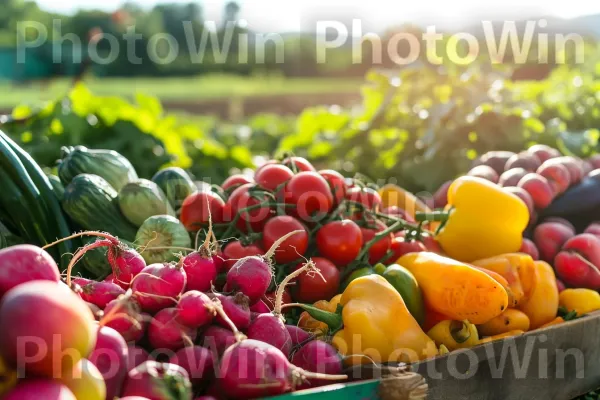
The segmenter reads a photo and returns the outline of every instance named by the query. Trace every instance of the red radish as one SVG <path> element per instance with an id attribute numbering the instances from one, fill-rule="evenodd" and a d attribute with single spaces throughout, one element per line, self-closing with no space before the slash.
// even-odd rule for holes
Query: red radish
<path id="1" fill-rule="evenodd" d="M 217 270 L 217 272 L 224 272 L 225 264 L 225 259 L 223 253 L 219 250 L 217 250 L 217 253 L 212 256 L 213 262 Z"/>
<path id="2" fill-rule="evenodd" d="M 333 375 L 342 373 L 343 369 L 343 365 L 342 358 L 333 346 L 321 340 L 313 340 L 304 345 L 296 352 L 291 360 L 292 364 L 307 371 Z M 330 380 L 322 380 L 317 379 L 313 380 L 308 380 L 297 389 L 302 389 L 327 385 L 332 383 Z"/>
<path id="3" fill-rule="evenodd" d="M 80 287 L 81 290 L 76 291 L 82 299 L 87 302 L 95 305 L 103 309 L 105 308 L 107 304 L 116 299 L 120 296 L 125 294 L 125 290 L 120 286 L 115 283 L 99 282 L 92 281 Z"/>
<path id="4" fill-rule="evenodd" d="M 89 356 L 89 360 L 96 366 L 102 375 L 106 384 L 106 399 L 112 399 L 118 395 L 127 372 L 126 368 L 128 357 L 128 348 L 126 342 L 118 332 L 111 328 L 104 326 L 98 330 L 97 340 L 95 347 Z"/>
<path id="5" fill-rule="evenodd" d="M 2 397 L 2 400 L 77 400 L 75 396 L 67 386 L 57 380 L 47 379 L 31 379 L 31 378 L 19 382 L 19 384 L 8 393 Z"/>
<path id="6" fill-rule="evenodd" d="M 306 342 L 314 336 L 309 333 L 295 325 L 287 325 L 285 326 L 289 333 L 292 341 L 292 345 L 294 347 Z"/>
<path id="7" fill-rule="evenodd" d="M 215 358 L 220 357 L 227 348 L 232 345 L 236 343 L 236 339 L 235 335 L 231 330 L 218 326 L 212 325 L 205 331 L 204 336 L 203 346 L 211 350 L 213 355 L 215 353 Z"/>
<path id="8" fill-rule="evenodd" d="M 267 306 L 263 300 L 261 299 L 250 307 L 250 311 L 253 313 L 260 314 L 270 313 L 271 309 Z"/>
<path id="9" fill-rule="evenodd" d="M 189 346 L 179 350 L 169 359 L 169 363 L 178 365 L 185 369 L 189 376 L 193 386 L 197 386 L 202 383 L 208 381 L 214 374 L 214 363 L 212 353 L 206 348 L 198 346 Z"/>
<path id="10" fill-rule="evenodd" d="M 258 315 L 252 322 L 248 328 L 246 336 L 250 339 L 259 340 L 272 345 L 282 351 L 288 358 L 292 348 L 292 339 L 285 325 L 285 319 L 282 315 L 281 311 L 282 305 L 282 299 L 286 286 L 294 279 L 303 273 L 313 272 L 317 271 L 315 263 L 311 261 L 306 263 L 303 267 L 296 270 L 287 276 L 280 284 L 276 292 L 276 299 L 273 313 L 263 314 Z"/>
<path id="11" fill-rule="evenodd" d="M 144 349 L 138 346 L 129 344 L 127 354 L 128 356 L 126 364 L 126 371 L 129 371 L 135 368 L 141 364 L 151 359 L 149 353 Z"/>
<path id="12" fill-rule="evenodd" d="M 184 257 L 181 262 L 187 277 L 187 290 L 194 290 L 202 292 L 209 291 L 214 283 L 215 283 L 218 271 L 213 258 L 213 255 L 201 248 L 200 251 L 193 252 Z"/>
<path id="13" fill-rule="evenodd" d="M 275 308 L 276 298 L 276 292 L 270 292 L 266 294 L 265 295 L 261 300 L 271 311 Z M 292 302 L 292 297 L 288 288 L 286 288 L 283 294 L 282 298 L 282 302 L 283 304 L 287 304 Z"/>
<path id="14" fill-rule="evenodd" d="M 143 269 L 133 280 L 131 286 L 134 296 L 141 306 L 144 311 L 153 313 L 165 308 L 174 306 L 177 302 L 177 299 L 184 290 L 187 282 L 187 278 L 184 270 L 178 265 L 171 263 L 159 263 L 152 264 Z"/>
<path id="15" fill-rule="evenodd" d="M 526 238 L 523 238 L 522 245 L 519 251 L 523 253 L 529 254 L 534 260 L 539 260 L 539 252 L 534 242 Z"/>
<path id="16" fill-rule="evenodd" d="M 60 273 L 57 265 L 53 258 L 44 250 L 35 246 L 25 244 L 13 246 L 0 250 L 0 299 L 11 289 L 16 286 L 23 283 L 36 280 L 46 280 L 56 282 L 60 281 Z"/>
<path id="17" fill-rule="evenodd" d="M 134 277 L 138 275 L 146 266 L 146 262 L 140 254 L 136 250 L 127 248 L 123 246 L 116 247 L 111 245 L 107 253 L 107 259 L 112 268 L 114 277 L 113 281 L 125 289 L 128 289 Z"/>
<path id="18" fill-rule="evenodd" d="M 193 400 L 218 400 L 217 398 L 212 396 L 205 395 L 203 396 L 197 397 Z"/>
<path id="19" fill-rule="evenodd" d="M 112 273 L 107 276 L 107 277 L 102 280 L 102 282 L 111 283 L 117 283 L 115 282 L 114 281 L 114 274 Z"/>
<path id="20" fill-rule="evenodd" d="M 87 303 L 85 304 L 89 307 L 93 314 L 96 320 L 99 320 L 103 315 L 103 310 L 101 309 L 97 306 L 93 304 L 85 302 Z"/>
<path id="21" fill-rule="evenodd" d="M 189 327 L 197 329 L 210 323 L 214 319 L 213 301 L 205 294 L 201 292 L 193 290 L 185 293 L 180 299 L 177 308 L 178 311 L 177 316 L 178 320 L 183 324 Z"/>
<path id="22" fill-rule="evenodd" d="M 177 308 L 167 308 L 158 312 L 151 321 L 148 328 L 148 340 L 154 349 L 162 349 L 177 350 L 183 347 L 186 342 L 195 340 L 197 334 L 195 329 L 182 325 L 176 318 L 178 312 Z"/>
<path id="23" fill-rule="evenodd" d="M 97 328 L 93 314 L 87 305 L 66 286 L 52 281 L 39 280 L 21 284 L 6 293 L 0 305 L 0 356 L 9 364 L 15 366 L 17 370 L 34 375 L 52 377 L 64 370 L 71 369 L 81 358 L 85 358 L 92 350 L 96 342 Z M 24 355 L 24 347 L 30 350 Z"/>
<path id="24" fill-rule="evenodd" d="M 102 320 L 103 325 L 114 329 L 122 335 L 126 342 L 137 342 L 142 338 L 146 330 L 147 325 L 151 318 L 148 314 L 141 313 L 141 308 L 135 299 L 131 298 L 115 300 L 108 304 L 104 310 L 104 316 Z"/>
<path id="25" fill-rule="evenodd" d="M 253 399 L 279 395 L 291 391 L 308 379 L 321 379 L 340 380 L 347 379 L 347 375 L 328 375 L 306 371 L 291 364 L 280 350 L 269 344 L 256 340 L 249 339 L 241 341 L 227 349 L 223 355 L 219 368 L 220 386 L 229 399 Z"/>
<path id="26" fill-rule="evenodd" d="M 223 267 L 222 272 L 226 272 L 230 270 L 236 263 L 239 259 L 246 257 L 253 256 L 260 256 L 265 254 L 264 250 L 256 244 L 252 244 L 245 246 L 238 240 L 234 240 L 225 247 L 223 251 Z"/>
<path id="27" fill-rule="evenodd" d="M 287 239 L 295 234 L 305 234 L 306 230 L 294 230 L 279 238 L 270 248 L 264 256 L 251 256 L 243 258 L 237 261 L 227 274 L 225 291 L 239 291 L 249 297 L 250 304 L 256 303 L 261 297 L 265 295 L 271 283 L 273 277 L 272 266 L 272 257 L 279 246 Z"/>
<path id="28" fill-rule="evenodd" d="M 224 312 L 233 322 L 238 329 L 245 329 L 250 325 L 251 315 L 249 308 L 249 304 L 248 297 L 241 293 L 237 293 L 233 296 L 226 296 L 218 293 L 210 294 L 209 295 L 212 299 L 216 299 L 220 301 Z M 222 326 L 229 327 L 228 323 L 220 315 L 216 315 L 216 322 Z"/>
<path id="29" fill-rule="evenodd" d="M 139 396 L 151 400 L 173 400 L 188 399 L 192 398 L 191 383 L 187 373 L 181 366 L 165 363 L 161 363 L 149 360 L 129 372 L 123 387 L 123 396 Z"/>

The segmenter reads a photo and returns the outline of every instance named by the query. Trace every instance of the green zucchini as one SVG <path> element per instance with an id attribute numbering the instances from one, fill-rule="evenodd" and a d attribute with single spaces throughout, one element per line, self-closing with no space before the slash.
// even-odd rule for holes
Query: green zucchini
<path id="1" fill-rule="evenodd" d="M 62 199 L 64 195 L 64 186 L 60 180 L 56 175 L 49 174 L 47 177 L 53 189 L 55 195 L 59 201 L 62 201 Z"/>
<path id="2" fill-rule="evenodd" d="M 118 237 L 129 241 L 133 241 L 137 232 L 136 228 L 127 221 L 120 212 L 117 200 L 117 192 L 106 180 L 99 176 L 91 174 L 80 174 L 73 179 L 66 187 L 62 204 L 65 211 L 72 220 L 84 229 L 89 230 L 96 230 L 108 232 Z"/>
<path id="3" fill-rule="evenodd" d="M 152 181 L 156 183 L 162 190 L 165 194 L 170 203 L 177 212 L 180 209 L 185 199 L 197 189 L 194 183 L 188 174 L 182 169 L 178 167 L 169 167 L 159 171 L 153 176 Z"/>
<path id="4" fill-rule="evenodd" d="M 118 191 L 127 183 L 139 178 L 132 164 L 123 156 L 116 151 L 108 150 L 92 150 L 82 146 L 74 147 L 62 147 L 62 159 L 58 166 L 58 175 L 64 186 L 68 185 L 78 174 L 90 174 L 97 175 L 105 179 L 114 189 Z"/>

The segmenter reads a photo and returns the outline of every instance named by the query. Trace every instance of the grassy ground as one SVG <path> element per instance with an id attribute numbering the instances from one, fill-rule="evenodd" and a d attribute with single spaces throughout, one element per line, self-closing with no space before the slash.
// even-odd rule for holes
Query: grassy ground
<path id="1" fill-rule="evenodd" d="M 312 78 L 250 77 L 229 76 L 219 75 L 209 76 L 177 78 L 140 78 L 126 79 L 89 77 L 84 81 L 94 93 L 101 95 L 131 96 L 138 92 L 144 93 L 156 96 L 162 100 L 195 101 L 236 97 L 306 94 L 337 93 L 357 93 L 362 81 L 350 79 Z M 54 99 L 68 91 L 71 81 L 67 79 L 58 79 L 48 83 L 38 82 L 32 82 L 24 85 L 16 86 L 7 82 L 0 82 L 0 109 L 8 109 L 22 103 L 37 104 L 42 101 Z"/>

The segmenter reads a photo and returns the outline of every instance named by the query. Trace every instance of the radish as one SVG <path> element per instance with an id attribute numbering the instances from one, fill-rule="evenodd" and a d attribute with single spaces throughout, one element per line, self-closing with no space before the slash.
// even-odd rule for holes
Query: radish
<path id="1" fill-rule="evenodd" d="M 104 326 L 110 327 L 120 333 L 126 342 L 136 342 L 142 339 L 148 324 L 151 318 L 148 314 L 141 313 L 141 308 L 135 299 L 128 297 L 114 300 L 107 305 L 104 310 L 104 315 L 101 320 Z"/>
<path id="2" fill-rule="evenodd" d="M 0 250 L 0 299 L 11 289 L 16 286 L 23 283 L 36 280 L 60 281 L 60 272 L 56 263 L 52 257 L 44 250 L 38 247 L 31 245 L 24 244 L 10 247 Z"/>
<path id="3" fill-rule="evenodd" d="M 311 261 L 304 264 L 304 266 L 296 270 L 287 276 L 280 284 L 276 292 L 275 305 L 272 313 L 262 314 L 258 315 L 251 323 L 247 331 L 247 338 L 262 341 L 270 344 L 282 351 L 288 358 L 292 349 L 292 340 L 289 332 L 285 325 L 285 319 L 281 313 L 283 295 L 288 284 L 299 275 L 303 273 L 313 273 L 318 272 L 315 263 Z"/>
<path id="4" fill-rule="evenodd" d="M 176 317 L 178 312 L 177 308 L 167 308 L 158 312 L 150 322 L 148 330 L 148 339 L 151 345 L 155 349 L 162 349 L 177 350 L 183 347 L 185 343 L 194 342 L 197 333 L 196 330 L 181 324 Z"/>
<path id="5" fill-rule="evenodd" d="M 192 328 L 199 328 L 208 324 L 213 320 L 215 312 L 212 308 L 213 302 L 205 293 L 193 290 L 187 292 L 181 296 L 177 307 L 178 311 L 177 317 L 181 323 Z"/>
<path id="6" fill-rule="evenodd" d="M 208 327 L 204 334 L 204 339 L 203 346 L 211 350 L 216 359 L 221 356 L 228 347 L 236 343 L 236 339 L 235 335 L 231 330 L 218 326 L 213 325 L 213 326 Z"/>
<path id="7" fill-rule="evenodd" d="M 265 295 L 271 283 L 273 277 L 272 264 L 272 258 L 279 245 L 291 236 L 297 233 L 305 233 L 305 230 L 296 230 L 289 233 L 278 239 L 263 256 L 253 256 L 245 257 L 237 261 L 227 273 L 226 280 L 225 291 L 239 291 L 249 297 L 250 304 L 254 304 Z"/>
<path id="8" fill-rule="evenodd" d="M 208 295 L 210 298 L 219 300 L 222 306 L 224 312 L 233 322 L 238 329 L 245 329 L 250 325 L 251 315 L 248 303 L 248 297 L 241 293 L 237 293 L 233 296 L 227 296 L 217 293 L 212 293 Z M 216 322 L 222 326 L 229 327 L 229 325 L 220 315 L 216 315 Z"/>
<path id="9" fill-rule="evenodd" d="M 114 274 L 112 273 L 107 276 L 107 277 L 102 280 L 102 282 L 113 283 L 117 283 L 114 280 Z"/>
<path id="10" fill-rule="evenodd" d="M 142 256 L 135 250 L 122 245 L 123 246 L 111 246 L 107 253 L 107 259 L 112 268 L 114 277 L 113 281 L 119 285 L 124 289 L 128 289 L 134 277 L 138 275 L 146 266 L 146 263 Z"/>
<path id="11" fill-rule="evenodd" d="M 74 281 L 80 285 L 80 290 L 76 291 L 83 300 L 87 302 L 95 305 L 102 309 L 104 309 L 108 303 L 116 299 L 121 295 L 125 295 L 125 289 L 114 283 L 91 281 L 83 286 L 79 283 L 82 279 L 74 279 Z"/>
<path id="12" fill-rule="evenodd" d="M 184 291 L 187 280 L 185 271 L 180 267 L 175 264 L 169 263 L 152 264 L 143 269 L 133 280 L 131 284 L 131 288 L 134 296 L 145 312 L 153 313 L 165 308 L 174 306 L 177 302 L 177 297 Z"/>
<path id="13" fill-rule="evenodd" d="M 111 399 L 118 396 L 125 377 L 128 357 L 128 348 L 126 343 L 122 336 L 115 330 L 109 327 L 103 326 L 98 330 L 96 345 L 94 349 L 89 356 L 89 360 L 96 366 L 102 375 L 106 384 L 106 398 Z"/>
<path id="14" fill-rule="evenodd" d="M 6 293 L 0 304 L 0 357 L 9 364 L 15 366 L 18 372 L 40 376 L 53 377 L 65 370 L 70 369 L 82 358 L 86 358 L 96 344 L 97 324 L 89 307 L 65 285 L 47 280 L 39 280 L 21 284 Z M 30 349 L 24 354 L 24 348 Z"/>
<path id="15" fill-rule="evenodd" d="M 321 340 L 312 340 L 300 348 L 294 355 L 291 361 L 296 366 L 308 371 L 333 375 L 342 373 L 343 369 L 343 363 L 342 358 L 333 346 Z M 326 380 L 313 379 L 315 380 L 308 380 L 298 388 L 301 389 L 312 387 L 322 386 L 332 383 Z"/>
<path id="16" fill-rule="evenodd" d="M 307 371 L 290 363 L 285 355 L 277 348 L 267 343 L 251 339 L 247 339 L 239 342 L 226 350 L 221 360 L 219 371 L 220 386 L 228 397 L 234 399 L 253 399 L 279 395 L 291 391 L 308 379 L 316 379 L 339 380 L 347 379 L 347 375 L 328 375 Z"/>
<path id="17" fill-rule="evenodd" d="M 130 371 L 129 372 L 123 387 L 122 396 L 139 396 L 151 400 L 187 400 L 192 398 L 191 384 L 187 372 L 181 367 L 177 365 L 165 363 L 161 363 L 149 360 Z"/>
<path id="18" fill-rule="evenodd" d="M 19 384 L 2 398 L 2 400 L 77 400 L 75 396 L 67 386 L 56 380 L 39 378 L 34 380 L 30 378 L 19 382 Z"/>
<path id="19" fill-rule="evenodd" d="M 138 346 L 129 344 L 128 347 L 128 357 L 126 365 L 126 371 L 130 371 L 146 361 L 151 360 L 150 354 L 144 349 Z"/>
<path id="20" fill-rule="evenodd" d="M 314 336 L 309 333 L 295 325 L 287 325 L 285 326 L 289 333 L 292 341 L 292 346 L 296 347 L 297 346 L 310 340 Z"/>
<path id="21" fill-rule="evenodd" d="M 271 313 L 271 309 L 267 306 L 263 300 L 260 300 L 254 304 L 250 307 L 250 311 L 254 313 L 259 314 Z"/>
<path id="22" fill-rule="evenodd" d="M 209 220 L 210 226 L 205 240 L 200 248 L 184 257 L 180 262 L 187 275 L 187 286 L 188 290 L 195 290 L 203 292 L 209 291 L 215 283 L 218 272 L 218 268 L 214 260 L 216 254 L 216 250 L 213 252 L 210 241 L 212 237 L 216 243 L 216 239 L 212 231 L 212 222 L 209 215 Z"/>
<path id="23" fill-rule="evenodd" d="M 212 353 L 206 348 L 198 346 L 188 346 L 179 350 L 169 359 L 169 363 L 178 365 L 185 369 L 189 376 L 193 386 L 196 387 L 212 378 L 214 375 L 214 363 Z"/>

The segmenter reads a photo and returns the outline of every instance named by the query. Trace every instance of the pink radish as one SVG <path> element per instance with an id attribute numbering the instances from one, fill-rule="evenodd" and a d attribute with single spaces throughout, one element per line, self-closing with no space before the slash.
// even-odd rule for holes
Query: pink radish
<path id="1" fill-rule="evenodd" d="M 314 336 L 309 333 L 295 325 L 286 325 L 286 329 L 287 329 L 290 335 L 292 342 L 292 346 L 297 346 L 310 340 Z"/>
<path id="2" fill-rule="evenodd" d="M 10 247 L 0 250 L 0 299 L 11 289 L 16 286 L 23 283 L 36 280 L 45 280 L 59 282 L 60 278 L 60 273 L 57 265 L 53 258 L 44 250 L 36 246 L 24 244 Z"/>
<path id="3" fill-rule="evenodd" d="M 127 371 L 126 369 L 128 356 L 128 348 L 126 343 L 122 336 L 115 330 L 109 327 L 103 326 L 98 331 L 96 346 L 88 358 L 98 369 L 102 375 L 106 384 L 106 399 L 112 399 L 118 395 Z"/>
<path id="4" fill-rule="evenodd" d="M 215 325 L 211 326 L 205 331 L 204 336 L 203 346 L 211 350 L 213 355 L 215 355 L 215 359 L 221 356 L 226 349 L 230 346 L 236 343 L 236 338 L 234 333 L 230 330 L 219 326 Z"/>
<path id="5" fill-rule="evenodd" d="M 151 359 L 150 354 L 144 349 L 140 347 L 135 345 L 129 344 L 127 354 L 128 356 L 126 364 L 126 371 L 130 371 L 130 370 Z"/>
<path id="6" fill-rule="evenodd" d="M 1 398 L 4 400 L 77 400 L 74 394 L 62 383 L 57 380 L 47 379 L 34 379 L 30 378 L 19 382 L 17 386 Z"/>
<path id="7" fill-rule="evenodd" d="M 108 304 L 104 310 L 104 315 L 102 321 L 103 324 L 114 329 L 122 335 L 126 342 L 137 342 L 142 338 L 146 330 L 147 325 L 151 318 L 148 314 L 141 313 L 141 308 L 135 299 L 130 297 L 128 298 L 114 300 Z"/>
<path id="8" fill-rule="evenodd" d="M 189 376 L 193 386 L 197 386 L 204 382 L 206 382 L 214 376 L 214 363 L 212 353 L 206 348 L 198 346 L 189 346 L 179 350 L 169 359 L 169 363 L 178 365 L 185 369 Z"/>
<path id="9" fill-rule="evenodd" d="M 208 324 L 214 319 L 214 310 L 212 309 L 213 301 L 205 294 L 199 291 L 191 290 L 182 295 L 177 306 L 178 312 L 177 316 L 180 322 L 189 327 L 195 328 L 199 328 Z"/>
<path id="10" fill-rule="evenodd" d="M 217 293 L 211 293 L 208 297 L 219 300 L 222 306 L 224 312 L 233 322 L 238 329 L 245 329 L 250 325 L 251 315 L 248 303 L 248 297 L 241 293 L 237 293 L 233 296 L 227 296 Z M 221 325 L 226 327 L 230 326 L 220 315 L 216 315 L 216 322 Z"/>
<path id="11" fill-rule="evenodd" d="M 195 329 L 182 325 L 177 319 L 177 308 L 167 308 L 158 312 L 151 321 L 148 328 L 148 339 L 151 345 L 155 349 L 162 349 L 177 350 L 183 347 L 187 343 L 194 341 L 197 333 Z"/>
<path id="12" fill-rule="evenodd" d="M 128 289 L 134 277 L 138 275 L 146 266 L 146 264 L 143 258 L 136 250 L 127 248 L 126 246 L 111 246 L 107 253 L 107 259 L 112 268 L 114 277 L 113 280 L 123 288 Z"/>
<path id="13" fill-rule="evenodd" d="M 294 365 L 307 371 L 334 375 L 343 373 L 343 365 L 342 358 L 333 346 L 321 340 L 313 340 L 301 347 L 294 355 L 291 361 Z M 298 388 L 301 389 L 326 385 L 332 382 L 329 380 L 323 380 L 316 379 L 312 380 L 308 380 Z"/>
<path id="14" fill-rule="evenodd" d="M 276 292 L 275 305 L 272 313 L 262 314 L 258 315 L 251 323 L 247 331 L 247 337 L 250 339 L 259 340 L 272 345 L 280 350 L 288 357 L 292 349 L 292 339 L 285 325 L 285 319 L 281 313 L 283 295 L 288 284 L 299 275 L 303 273 L 315 273 L 317 270 L 314 262 L 309 261 L 302 267 L 289 274 L 280 284 Z"/>
<path id="15" fill-rule="evenodd" d="M 95 305 L 103 309 L 105 308 L 107 304 L 116 299 L 121 295 L 125 295 L 125 290 L 118 285 L 114 283 L 101 282 L 91 281 L 83 286 L 79 283 L 80 279 L 74 279 L 80 286 L 80 290 L 76 291 L 82 299 L 87 302 Z"/>
<path id="16" fill-rule="evenodd" d="M 192 398 L 191 384 L 187 372 L 181 367 L 177 365 L 165 363 L 161 363 L 149 360 L 129 372 L 123 387 L 122 396 L 139 396 L 151 400 L 180 400 Z"/>
<path id="17" fill-rule="evenodd" d="M 214 263 L 213 259 L 211 255 L 204 254 L 201 252 L 193 252 L 184 257 L 181 261 L 183 268 L 185 271 L 188 279 L 187 286 L 188 290 L 195 290 L 204 292 L 209 291 L 216 281 L 217 273 L 217 268 Z"/>
<path id="18" fill-rule="evenodd" d="M 260 300 L 251 306 L 250 305 L 250 310 L 252 313 L 259 314 L 271 313 L 271 311 L 267 305 L 265 304 L 263 300 Z"/>
<path id="19" fill-rule="evenodd" d="M 173 306 L 177 303 L 177 299 L 184 290 L 186 286 L 187 278 L 184 270 L 175 264 L 169 263 L 151 264 L 144 269 L 132 280 L 131 287 L 134 296 L 141 306 L 143 310 L 150 313 L 154 313 L 162 309 Z"/>
<path id="20" fill-rule="evenodd" d="M 113 283 L 117 283 L 115 282 L 114 281 L 114 274 L 112 273 L 107 276 L 107 277 L 102 280 L 102 282 Z"/>
<path id="21" fill-rule="evenodd" d="M 265 295 L 271 283 L 273 277 L 272 264 L 272 258 L 279 245 L 292 235 L 299 233 L 305 233 L 305 230 L 297 230 L 288 233 L 277 240 L 271 247 L 264 256 L 250 256 L 238 260 L 228 272 L 226 279 L 225 291 L 229 292 L 234 291 L 239 291 L 249 297 L 250 304 L 254 304 Z"/>
<path id="22" fill-rule="evenodd" d="M 306 371 L 290 363 L 285 355 L 277 348 L 267 343 L 250 339 L 240 341 L 227 349 L 223 355 L 219 370 L 220 386 L 227 396 L 232 399 L 253 399 L 279 395 L 293 390 L 308 379 L 347 380 L 347 375 L 329 375 Z"/>
<path id="23" fill-rule="evenodd" d="M 197 397 L 193 400 L 218 400 L 218 399 L 212 396 L 205 395 L 203 396 Z"/>

